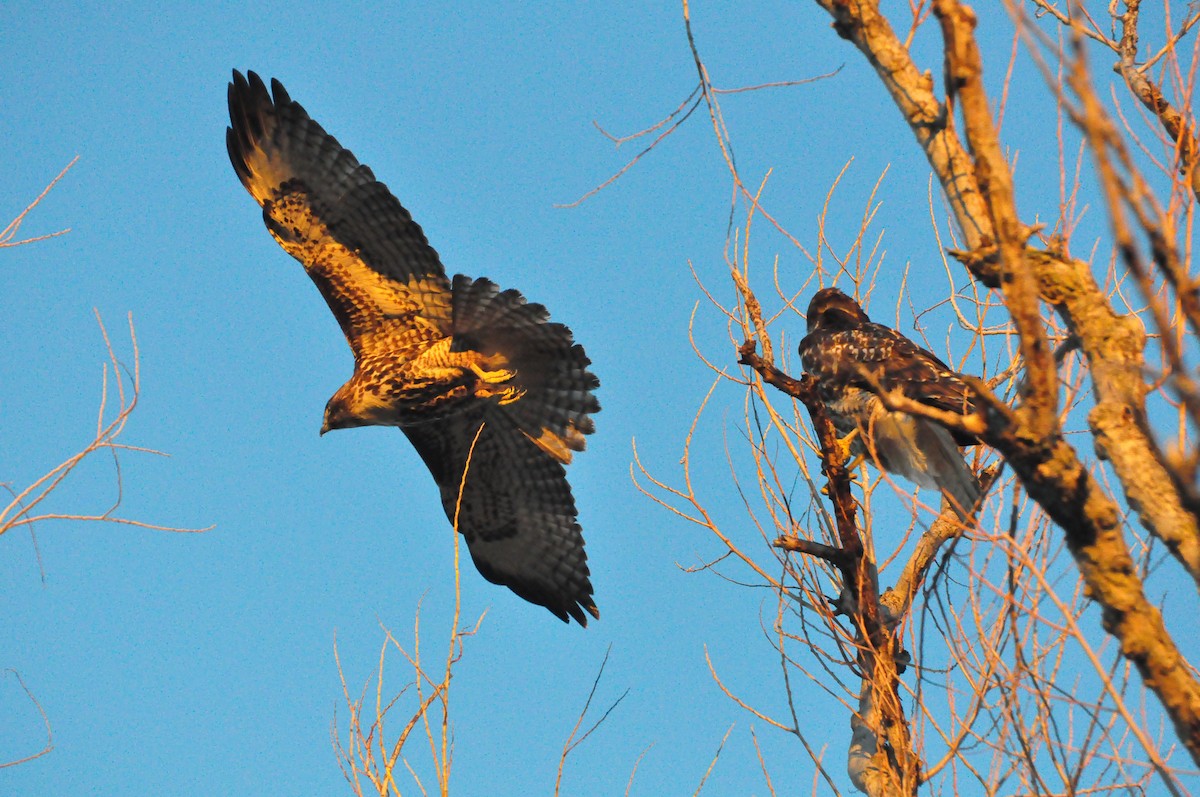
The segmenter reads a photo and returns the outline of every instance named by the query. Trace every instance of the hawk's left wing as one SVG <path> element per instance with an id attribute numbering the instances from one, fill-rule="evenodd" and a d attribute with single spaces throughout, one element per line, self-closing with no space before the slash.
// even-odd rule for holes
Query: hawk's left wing
<path id="1" fill-rule="evenodd" d="M 869 322 L 857 333 L 873 341 L 862 348 L 878 350 L 879 361 L 866 363 L 869 372 L 878 380 L 883 389 L 889 391 L 898 389 L 905 395 L 929 406 L 959 415 L 969 415 L 978 411 L 975 392 L 960 375 L 937 357 L 897 331 L 880 324 Z M 975 444 L 976 440 L 955 431 L 954 435 L 961 446 Z"/>
<path id="2" fill-rule="evenodd" d="M 373 172 L 306 113 L 277 80 L 271 80 L 271 92 L 252 70 L 246 78 L 235 70 L 227 92 L 231 125 L 227 130 L 227 149 L 238 178 L 263 209 L 264 222 L 275 239 L 304 266 L 332 310 L 357 357 L 375 338 L 387 340 L 390 351 L 451 334 L 450 286 L 439 258 L 417 223 Z"/>
<path id="3" fill-rule="evenodd" d="M 539 447 L 514 422 L 503 406 L 481 402 L 472 409 L 435 422 L 401 427 L 438 482 L 445 514 L 465 537 L 476 568 L 490 581 L 509 587 L 522 599 L 544 606 L 565 622 L 570 617 L 586 627 L 585 611 L 598 619 L 576 507 L 563 466 Z M 460 506 L 459 495 L 465 469 L 466 478 Z"/>

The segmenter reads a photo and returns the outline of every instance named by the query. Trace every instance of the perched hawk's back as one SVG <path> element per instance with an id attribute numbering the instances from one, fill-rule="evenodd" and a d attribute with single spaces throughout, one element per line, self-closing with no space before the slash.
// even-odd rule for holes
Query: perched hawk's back
<path id="1" fill-rule="evenodd" d="M 566 326 L 550 322 L 547 309 L 485 279 L 447 278 L 439 258 L 416 223 L 382 182 L 292 100 L 279 82 L 272 79 L 270 92 L 255 72 L 244 77 L 235 70 L 228 92 L 231 126 L 227 131 L 227 148 L 237 177 L 260 205 L 267 228 L 281 246 L 303 264 L 335 316 L 355 356 L 354 374 L 327 403 L 322 431 L 365 425 L 397 425 L 407 435 L 436 481 L 445 513 L 464 536 L 476 567 L 486 577 L 559 616 L 586 625 L 587 612 L 598 618 L 576 507 L 563 467 L 584 446 L 599 405 L 593 393 L 600 382 L 586 367 L 591 363 Z"/>
<path id="2" fill-rule="evenodd" d="M 947 412 L 968 415 L 977 411 L 974 392 L 961 376 L 935 356 L 894 330 L 871 321 L 858 303 L 835 287 L 818 291 L 810 302 L 807 315 L 808 333 L 799 346 L 804 369 L 818 379 L 819 391 L 841 435 L 857 430 L 860 434 L 851 447 L 855 454 L 874 452 L 882 469 L 902 475 L 923 487 L 944 490 L 966 514 L 972 511 L 979 496 L 979 484 L 957 446 L 978 443 L 975 438 L 950 431 L 933 421 L 904 413 L 888 411 L 874 391 L 899 391 L 908 398 Z"/>

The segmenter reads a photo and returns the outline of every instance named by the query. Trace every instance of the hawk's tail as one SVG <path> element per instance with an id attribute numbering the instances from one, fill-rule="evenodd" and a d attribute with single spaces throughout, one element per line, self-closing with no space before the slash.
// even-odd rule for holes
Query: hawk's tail
<path id="1" fill-rule="evenodd" d="M 965 460 L 951 432 L 933 421 L 898 412 L 889 412 L 881 408 L 872 418 L 872 436 L 881 465 L 884 469 L 904 476 L 922 487 L 940 490 L 949 496 L 955 504 L 960 516 L 965 519 L 974 513 L 980 494 L 979 482 Z"/>
<path id="2" fill-rule="evenodd" d="M 980 486 L 977 478 L 965 460 L 952 434 L 945 428 L 930 420 L 918 419 L 918 433 L 930 470 L 939 488 L 951 498 L 960 517 L 966 520 L 975 512 L 980 496 Z"/>
<path id="3" fill-rule="evenodd" d="M 601 408 L 593 392 L 599 385 L 599 379 L 587 369 L 590 361 L 567 327 L 549 320 L 549 314 L 543 305 L 529 303 L 515 290 L 500 291 L 491 281 L 455 275 L 453 282 L 453 349 L 478 351 L 486 355 L 500 354 L 508 362 L 503 367 L 516 373 L 508 385 L 520 390 L 519 397 L 504 406 L 512 418 L 530 439 L 561 462 L 570 462 L 572 452 L 585 449 L 585 435 L 594 432 L 594 422 L 589 416 Z"/>

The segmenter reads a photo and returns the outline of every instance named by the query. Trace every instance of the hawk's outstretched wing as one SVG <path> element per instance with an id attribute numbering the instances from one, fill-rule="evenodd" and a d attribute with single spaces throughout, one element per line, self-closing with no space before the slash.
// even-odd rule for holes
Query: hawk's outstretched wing
<path id="1" fill-rule="evenodd" d="M 565 622 L 569 617 L 586 626 L 584 610 L 598 618 L 574 500 L 562 465 L 544 452 L 521 431 L 507 414 L 483 403 L 478 410 L 459 414 L 437 425 L 419 425 L 402 428 L 435 477 L 447 517 L 463 533 L 476 568 L 488 580 L 508 587 L 523 599 L 544 606 Z"/>
<path id="2" fill-rule="evenodd" d="M 403 429 L 436 479 L 447 516 L 457 524 L 482 575 L 561 617 L 586 625 L 587 614 L 598 617 L 574 500 L 563 468 L 594 428 L 591 415 L 599 410 L 589 359 L 566 326 L 551 322 L 545 308 L 486 280 L 456 276 L 451 284 L 419 226 L 382 183 L 293 101 L 278 81 L 271 80 L 271 92 L 253 71 L 245 78 L 235 70 L 229 93 L 228 153 L 242 183 L 262 207 L 264 220 L 276 242 L 301 262 L 334 313 L 355 354 L 355 373 L 327 403 L 324 430 L 366 425 L 395 425 Z"/>
<path id="3" fill-rule="evenodd" d="M 871 321 L 858 303 L 836 288 L 825 288 L 813 296 L 807 314 L 808 333 L 799 346 L 805 370 L 817 378 L 822 397 L 835 423 L 843 434 L 857 428 L 871 445 L 855 442 L 856 453 L 873 449 L 882 469 L 905 476 L 921 486 L 942 489 L 954 498 L 961 509 L 970 512 L 979 496 L 978 482 L 956 446 L 978 443 L 974 437 L 951 431 L 928 419 L 887 410 L 874 391 L 900 391 L 905 397 L 944 411 L 967 415 L 977 412 L 975 393 L 963 378 L 935 356 L 893 329 Z"/>
<path id="4" fill-rule="evenodd" d="M 278 80 L 271 80 L 271 94 L 257 74 L 248 72 L 248 79 L 235 70 L 227 92 L 231 122 L 226 135 L 227 150 L 239 179 L 263 209 L 264 220 L 275 239 L 304 266 L 332 310 L 357 357 L 376 338 L 396 339 L 400 348 L 450 334 L 450 285 L 439 259 L 417 223 L 373 173 L 293 101 Z"/>

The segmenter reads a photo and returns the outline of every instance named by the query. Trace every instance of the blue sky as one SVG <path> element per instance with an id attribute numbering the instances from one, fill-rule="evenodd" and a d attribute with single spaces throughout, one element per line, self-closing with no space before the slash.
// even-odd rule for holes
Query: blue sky
<path id="1" fill-rule="evenodd" d="M 712 379 L 689 345 L 688 322 L 701 295 L 688 264 L 727 301 L 733 297 L 722 257 L 729 209 L 729 180 L 702 112 L 616 183 L 575 209 L 560 208 L 603 181 L 643 145 L 615 149 L 592 125 L 627 134 L 657 122 L 687 96 L 697 81 L 677 4 L 498 6 L 467 14 L 458 4 L 278 4 L 190 9 L 131 4 L 118 10 L 9 4 L 0 14 L 5 34 L 1 216 L 7 223 L 77 154 L 80 162 L 27 220 L 22 234 L 71 233 L 1 255 L 0 480 L 23 487 L 84 444 L 95 424 L 105 352 L 92 310 L 100 312 L 122 358 L 132 358 L 124 317 L 132 312 L 140 347 L 142 396 L 123 441 L 170 453 L 169 459 L 131 453 L 122 458 L 123 515 L 155 524 L 215 528 L 194 536 L 110 525 L 48 524 L 0 537 L 0 667 L 18 671 L 53 723 L 55 749 L 45 758 L 0 772 L 0 794 L 348 794 L 329 741 L 330 725 L 345 720 L 333 642 L 352 688 L 373 676 L 385 625 L 407 642 L 419 601 L 428 643 L 440 654 L 453 600 L 452 538 L 428 474 L 401 434 L 386 428 L 317 435 L 326 398 L 349 376 L 353 361 L 332 317 L 300 267 L 273 243 L 225 156 L 226 87 L 232 67 L 273 77 L 379 176 L 418 220 L 450 271 L 488 277 L 543 304 L 584 343 L 602 383 L 596 433 L 570 470 L 602 618 L 583 631 L 485 581 L 463 563 L 463 617 L 488 612 L 454 678 L 455 790 L 464 794 L 550 793 L 558 757 L 607 649 L 612 652 L 596 704 L 629 696 L 567 765 L 564 794 L 620 793 L 641 752 L 634 795 L 694 791 L 729 725 L 737 724 L 704 793 L 765 793 L 749 731 L 755 728 L 777 785 L 812 778 L 794 742 L 754 721 L 722 695 L 705 668 L 705 651 L 744 698 L 770 709 L 783 707 L 777 664 L 759 629 L 770 595 L 681 569 L 719 555 L 718 543 L 640 496 L 629 478 L 633 439 L 649 469 L 673 482 L 691 419 Z M 881 90 L 813 3 L 693 7 L 696 36 L 715 81 L 727 88 L 846 70 L 830 81 L 723 100 L 742 171 L 756 179 L 773 167 L 769 199 L 809 246 L 828 186 L 853 156 L 834 214 L 853 225 L 883 169 L 890 288 L 906 262 L 937 264 L 919 272 L 931 292 L 946 284 L 927 219 L 927 169 Z M 727 385 L 717 392 L 696 435 L 696 478 L 730 528 L 760 544 L 727 477 L 725 443 L 735 446 L 744 393 Z M 41 722 L 10 673 L 0 678 L 0 759 L 16 759 L 41 747 Z M 112 464 L 98 460 L 77 472 L 51 507 L 61 512 L 103 509 L 115 496 Z M 800 286 L 812 267 L 780 238 L 764 232 L 754 250 L 764 280 L 777 254 L 782 277 Z M 822 710 L 805 721 L 843 779 L 847 716 Z M 694 333 L 707 354 L 734 363 L 723 319 L 702 307 Z M 1024 182 L 1048 213 L 1057 205 L 1056 180 Z M 1037 175 L 1055 153 L 1032 150 L 1021 165 Z M 398 690 L 409 674 L 397 665 L 388 678 Z"/>

